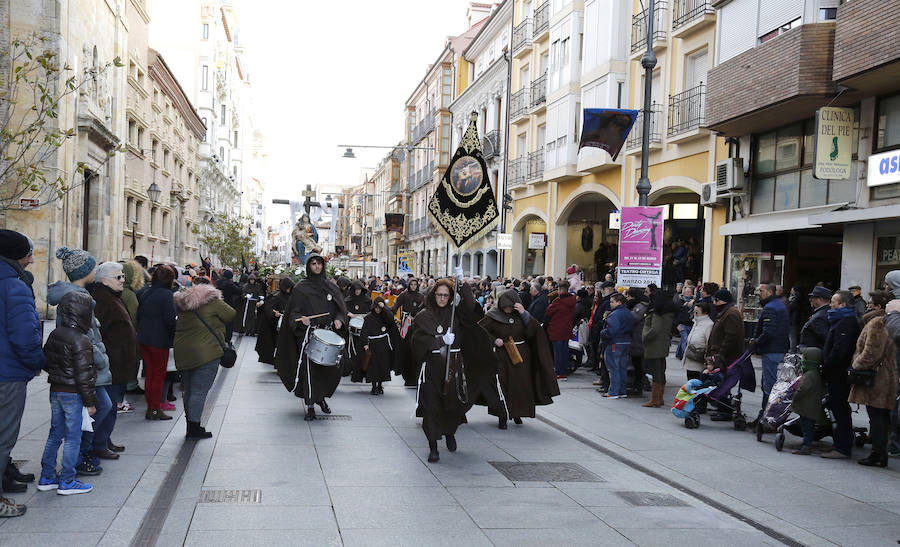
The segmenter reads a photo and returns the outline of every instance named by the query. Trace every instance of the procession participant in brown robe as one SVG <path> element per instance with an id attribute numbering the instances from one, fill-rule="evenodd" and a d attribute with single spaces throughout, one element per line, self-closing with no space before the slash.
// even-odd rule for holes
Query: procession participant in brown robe
<path id="1" fill-rule="evenodd" d="M 419 290 L 419 280 L 412 278 L 409 282 L 406 290 L 400 294 L 391 309 L 392 314 L 396 314 L 399 309 L 403 315 L 401 321 L 407 320 L 407 314 L 410 322 L 423 309 L 425 298 L 424 294 Z M 415 387 L 420 372 L 421 362 L 417 363 L 412 357 L 409 331 L 405 332 L 401 331 L 401 340 L 398 354 L 400 358 L 396 364 L 398 371 L 402 374 L 405 387 Z"/>
<path id="2" fill-rule="evenodd" d="M 498 305 L 491 309 L 479 323 L 494 339 L 495 352 L 499 361 L 498 378 L 503 404 L 499 409 L 495 406 L 489 407 L 489 412 L 499 418 L 500 429 L 506 429 L 507 414 L 518 424 L 522 424 L 522 417 L 535 418 L 535 406 L 552 404 L 552 397 L 560 394 L 556 378 L 551 350 L 545 333 L 538 322 L 522 306 L 518 293 L 513 290 L 506 290 L 498 297 Z M 514 365 L 504 344 L 511 339 L 523 361 Z"/>
<path id="3" fill-rule="evenodd" d="M 471 408 L 474 401 L 490 387 L 497 368 L 496 358 L 491 350 L 491 336 L 473 320 L 477 305 L 470 287 L 460 282 L 460 299 L 451 325 L 452 303 L 454 296 L 454 281 L 443 278 L 435 284 L 426 297 L 425 309 L 416 316 L 411 329 L 412 358 L 423 365 L 418 382 L 416 415 L 423 418 L 422 428 L 430 445 L 429 462 L 438 462 L 437 440 L 444 436 L 449 451 L 454 452 L 457 447 L 455 433 L 459 424 L 466 423 L 465 413 Z M 445 378 L 448 351 L 450 355 L 450 379 L 445 387 Z M 462 278 L 461 269 L 457 268 L 457 277 Z"/>
<path id="4" fill-rule="evenodd" d="M 294 284 L 290 278 L 284 276 L 279 282 L 279 290 L 267 297 L 258 317 L 258 333 L 255 348 L 260 363 L 274 364 L 274 357 L 279 324 L 283 324 L 282 316 Z"/>
<path id="5" fill-rule="evenodd" d="M 325 277 L 324 258 L 316 254 L 311 254 L 306 263 L 306 277 L 298 282 L 294 287 L 284 313 L 283 327 L 279 332 L 275 360 L 279 375 L 285 387 L 299 398 L 303 398 L 307 408 L 305 420 L 315 420 L 314 404 L 318 404 L 325 414 L 332 413 L 324 398 L 332 396 L 341 380 L 340 368 L 336 366 L 324 366 L 310 362 L 305 353 L 309 337 L 315 328 L 325 328 L 341 331 L 347 320 L 347 313 L 341 293 L 336 284 Z"/>
<path id="6" fill-rule="evenodd" d="M 362 364 L 365 342 L 361 335 L 348 329 L 346 352 L 347 360 L 345 364 L 344 376 L 349 374 L 352 382 L 362 382 L 365 378 L 365 373 L 362 368 Z M 372 301 L 368 292 L 361 281 L 355 279 L 351 284 L 350 296 L 345 299 L 345 303 L 349 318 L 359 317 L 364 319 L 372 307 Z"/>
<path id="7" fill-rule="evenodd" d="M 384 393 L 382 382 L 390 380 L 390 373 L 395 367 L 394 363 L 397 359 L 400 339 L 398 328 L 389 308 L 382 297 L 376 297 L 373 303 L 372 309 L 365 317 L 361 338 L 365 345 L 363 349 L 367 355 L 363 360 L 366 364 L 365 371 L 366 380 L 372 384 L 371 395 L 380 395 Z"/>

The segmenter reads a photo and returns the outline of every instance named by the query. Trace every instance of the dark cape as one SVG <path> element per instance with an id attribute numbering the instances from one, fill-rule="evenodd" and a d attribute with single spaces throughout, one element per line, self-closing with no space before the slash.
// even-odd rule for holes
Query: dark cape
<path id="1" fill-rule="evenodd" d="M 365 373 L 362 369 L 362 365 L 364 350 L 364 340 L 359 333 L 355 333 L 348 328 L 346 338 L 347 346 L 343 355 L 341 368 L 343 376 L 349 375 L 352 382 L 362 382 L 365 378 Z M 371 311 L 372 301 L 368 292 L 360 281 L 353 281 L 350 290 L 350 296 L 346 297 L 345 302 L 348 313 L 363 316 Z M 360 296 L 355 294 L 356 289 L 362 289 Z"/>
<path id="2" fill-rule="evenodd" d="M 461 298 L 453 321 L 454 343 L 452 348 L 461 350 L 452 354 L 451 366 L 453 374 L 448 392 L 444 393 L 445 368 L 447 361 L 445 354 L 432 352 L 444 347 L 442 336 L 447 332 L 451 322 L 451 306 L 438 307 L 433 293 L 438 284 L 429 291 L 424 309 L 416 317 L 411 328 L 412 357 L 415 362 L 424 364 L 419 380 L 416 415 L 423 418 L 422 428 L 429 441 L 435 441 L 446 435 L 454 435 L 459 424 L 466 423 L 465 414 L 483 393 L 491 390 L 497 370 L 496 358 L 491 350 L 492 338 L 477 322 L 475 310 L 478 306 L 468 285 L 463 282 L 459 291 Z"/>
<path id="3" fill-rule="evenodd" d="M 275 317 L 275 312 L 283 313 L 290 296 L 290 292 L 294 285 L 290 278 L 284 277 L 279 282 L 279 290 L 272 294 L 265 302 L 258 315 L 258 331 L 255 349 L 258 354 L 259 363 L 274 364 L 274 358 L 276 346 L 279 318 Z"/>
<path id="4" fill-rule="evenodd" d="M 386 306 L 381 312 L 370 311 L 365 318 L 361 338 L 368 347 L 369 358 L 365 376 L 368 383 L 390 381 L 391 377 L 391 371 L 397 368 L 396 364 L 400 340 L 399 330 L 393 317 L 390 313 L 390 308 Z M 379 296 L 375 301 L 375 306 L 385 301 Z"/>
<path id="5" fill-rule="evenodd" d="M 235 320 L 235 330 L 248 336 L 254 336 L 257 332 L 257 304 L 265 298 L 265 286 L 254 277 L 254 283 L 247 282 L 243 287 Z"/>
<path id="6" fill-rule="evenodd" d="M 403 376 L 405 386 L 411 386 L 415 385 L 420 372 L 421 362 L 412 358 L 411 350 L 411 328 L 402 338 L 399 345 L 397 369 Z M 425 296 L 418 289 L 414 291 L 408 289 L 399 295 L 391 309 L 393 314 L 400 310 L 405 314 L 409 314 L 410 322 L 423 309 L 425 301 Z"/>
<path id="7" fill-rule="evenodd" d="M 307 405 L 311 405 L 333 395 L 341 379 L 340 368 L 336 366 L 323 366 L 309 362 L 304 353 L 308 331 L 317 328 L 332 328 L 335 320 L 342 322 L 342 330 L 346 327 L 347 313 L 341 293 L 336 284 L 325 277 L 324 268 L 322 273 L 315 276 L 310 274 L 309 261 L 322 258 L 314 253 L 307 260 L 307 276 L 295 285 L 287 304 L 283 326 L 278 334 L 275 361 L 279 376 L 287 390 L 292 391 L 296 396 L 304 399 Z M 326 312 L 329 315 L 311 320 L 311 324 L 308 328 L 296 319 L 305 316 L 311 316 Z"/>
<path id="8" fill-rule="evenodd" d="M 553 363 L 553 359 L 547 335 L 536 320 L 528 314 L 527 324 L 518 312 L 514 311 L 510 314 L 503 313 L 499 306 L 491 309 L 479 323 L 494 339 L 498 338 L 504 341 L 511 337 L 517 344 L 516 346 L 523 360 L 521 364 L 513 365 L 505 348 L 493 346 L 499 363 L 498 378 L 505 404 L 505 409 L 510 418 L 535 417 L 535 406 L 552 404 L 552 398 L 560 394 Z M 490 407 L 490 413 L 496 415 L 496 407 Z"/>

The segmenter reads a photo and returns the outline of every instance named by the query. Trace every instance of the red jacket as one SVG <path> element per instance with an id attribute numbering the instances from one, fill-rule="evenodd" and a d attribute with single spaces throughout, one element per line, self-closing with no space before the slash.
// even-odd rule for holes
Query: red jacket
<path id="1" fill-rule="evenodd" d="M 573 321 L 574 312 L 577 299 L 574 295 L 567 293 L 556 298 L 550 303 L 547 309 L 546 317 L 547 333 L 551 341 L 561 341 L 568 340 L 572 337 Z"/>

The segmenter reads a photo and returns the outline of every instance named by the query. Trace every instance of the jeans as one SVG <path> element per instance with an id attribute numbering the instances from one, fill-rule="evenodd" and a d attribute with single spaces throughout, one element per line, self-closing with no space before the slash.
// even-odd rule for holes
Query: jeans
<path id="1" fill-rule="evenodd" d="M 75 467 L 79 460 L 82 434 L 82 415 L 84 406 L 80 395 L 76 393 L 58 392 L 50 392 L 51 420 L 50 430 L 41 461 L 42 471 L 42 477 L 49 478 L 57 478 L 57 455 L 61 443 L 65 440 L 62 458 L 62 467 L 59 476 L 60 482 L 69 482 L 75 479 Z"/>
<path id="2" fill-rule="evenodd" d="M 99 460 L 91 455 L 92 450 L 100 450 L 108 448 L 108 440 L 116 421 L 117 410 L 113 405 L 106 389 L 109 386 L 99 386 L 95 389 L 97 401 L 95 406 L 96 411 L 93 417 L 94 421 L 93 426 L 94 431 L 86 431 L 82 432 L 81 442 L 82 452 L 85 458 L 89 458 L 93 461 L 95 465 L 99 464 Z"/>
<path id="3" fill-rule="evenodd" d="M 146 373 L 145 388 L 145 399 L 148 409 L 152 409 L 159 410 L 161 402 L 160 402 L 165 377 L 169 351 L 169 348 L 160 348 L 144 345 L 140 345 L 144 361 L 144 368 Z"/>
<path id="4" fill-rule="evenodd" d="M 626 386 L 629 344 L 609 344 L 606 349 L 605 354 L 605 358 L 609 372 L 610 380 L 609 395 L 614 395 L 619 396 L 626 395 Z"/>
<path id="5" fill-rule="evenodd" d="M 688 336 L 689 336 L 692 327 L 687 325 L 681 325 L 682 329 L 680 332 L 680 340 L 675 353 L 675 357 L 679 360 L 683 359 L 685 351 L 687 347 Z"/>
<path id="6" fill-rule="evenodd" d="M 777 369 L 779 364 L 784 361 L 785 353 L 767 353 L 761 354 L 762 362 L 762 379 L 761 386 L 763 393 L 762 404 L 762 408 L 765 409 L 768 402 L 768 397 L 777 378 Z"/>
<path id="7" fill-rule="evenodd" d="M 183 397 L 186 420 L 194 422 L 200 422 L 207 395 L 213 384 L 217 374 L 219 366 L 219 358 L 193 369 L 187 370 L 182 372 L 182 379 L 184 390 Z"/>
<path id="8" fill-rule="evenodd" d="M 25 406 L 27 381 L 19 382 L 0 382 L 0 409 L 4 409 L 0 413 L 0 478 L 4 475 L 10 454 L 17 441 Z M 2 493 L 2 487 L 0 487 L 0 493 Z"/>
<path id="9" fill-rule="evenodd" d="M 815 420 L 806 417 L 800 416 L 799 421 L 801 427 L 803 439 L 803 445 L 810 447 L 815 440 Z"/>
<path id="10" fill-rule="evenodd" d="M 882 458 L 887 458 L 888 441 L 890 422 L 890 410 L 867 405 L 866 409 L 869 417 L 870 425 L 869 435 L 872 443 L 872 453 Z"/>
<path id="11" fill-rule="evenodd" d="M 551 342 L 553 350 L 555 371 L 558 376 L 564 375 L 568 375 L 568 359 L 569 353 L 567 340 L 561 341 L 553 341 Z"/>
<path id="12" fill-rule="evenodd" d="M 846 384 L 836 383 L 831 382 L 827 386 L 828 402 L 827 407 L 831 410 L 834 416 L 835 422 L 833 431 L 834 449 L 848 456 L 852 454 L 853 438 L 851 418 L 851 409 L 848 400 L 850 390 L 850 386 Z"/>

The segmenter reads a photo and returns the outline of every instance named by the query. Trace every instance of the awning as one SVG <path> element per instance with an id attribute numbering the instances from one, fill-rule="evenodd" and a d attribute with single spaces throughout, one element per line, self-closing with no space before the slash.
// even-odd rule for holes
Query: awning
<path id="1" fill-rule="evenodd" d="M 809 217 L 810 222 L 821 224 L 865 222 L 887 219 L 897 219 L 900 215 L 900 205 L 890 205 L 868 208 L 850 209 L 838 211 L 820 213 Z"/>
<path id="2" fill-rule="evenodd" d="M 725 236 L 743 235 L 807 229 L 821 227 L 821 225 L 811 221 L 812 216 L 830 212 L 846 205 L 846 203 L 838 203 L 829 205 L 752 215 L 746 218 L 730 222 L 720 227 L 720 235 Z"/>

